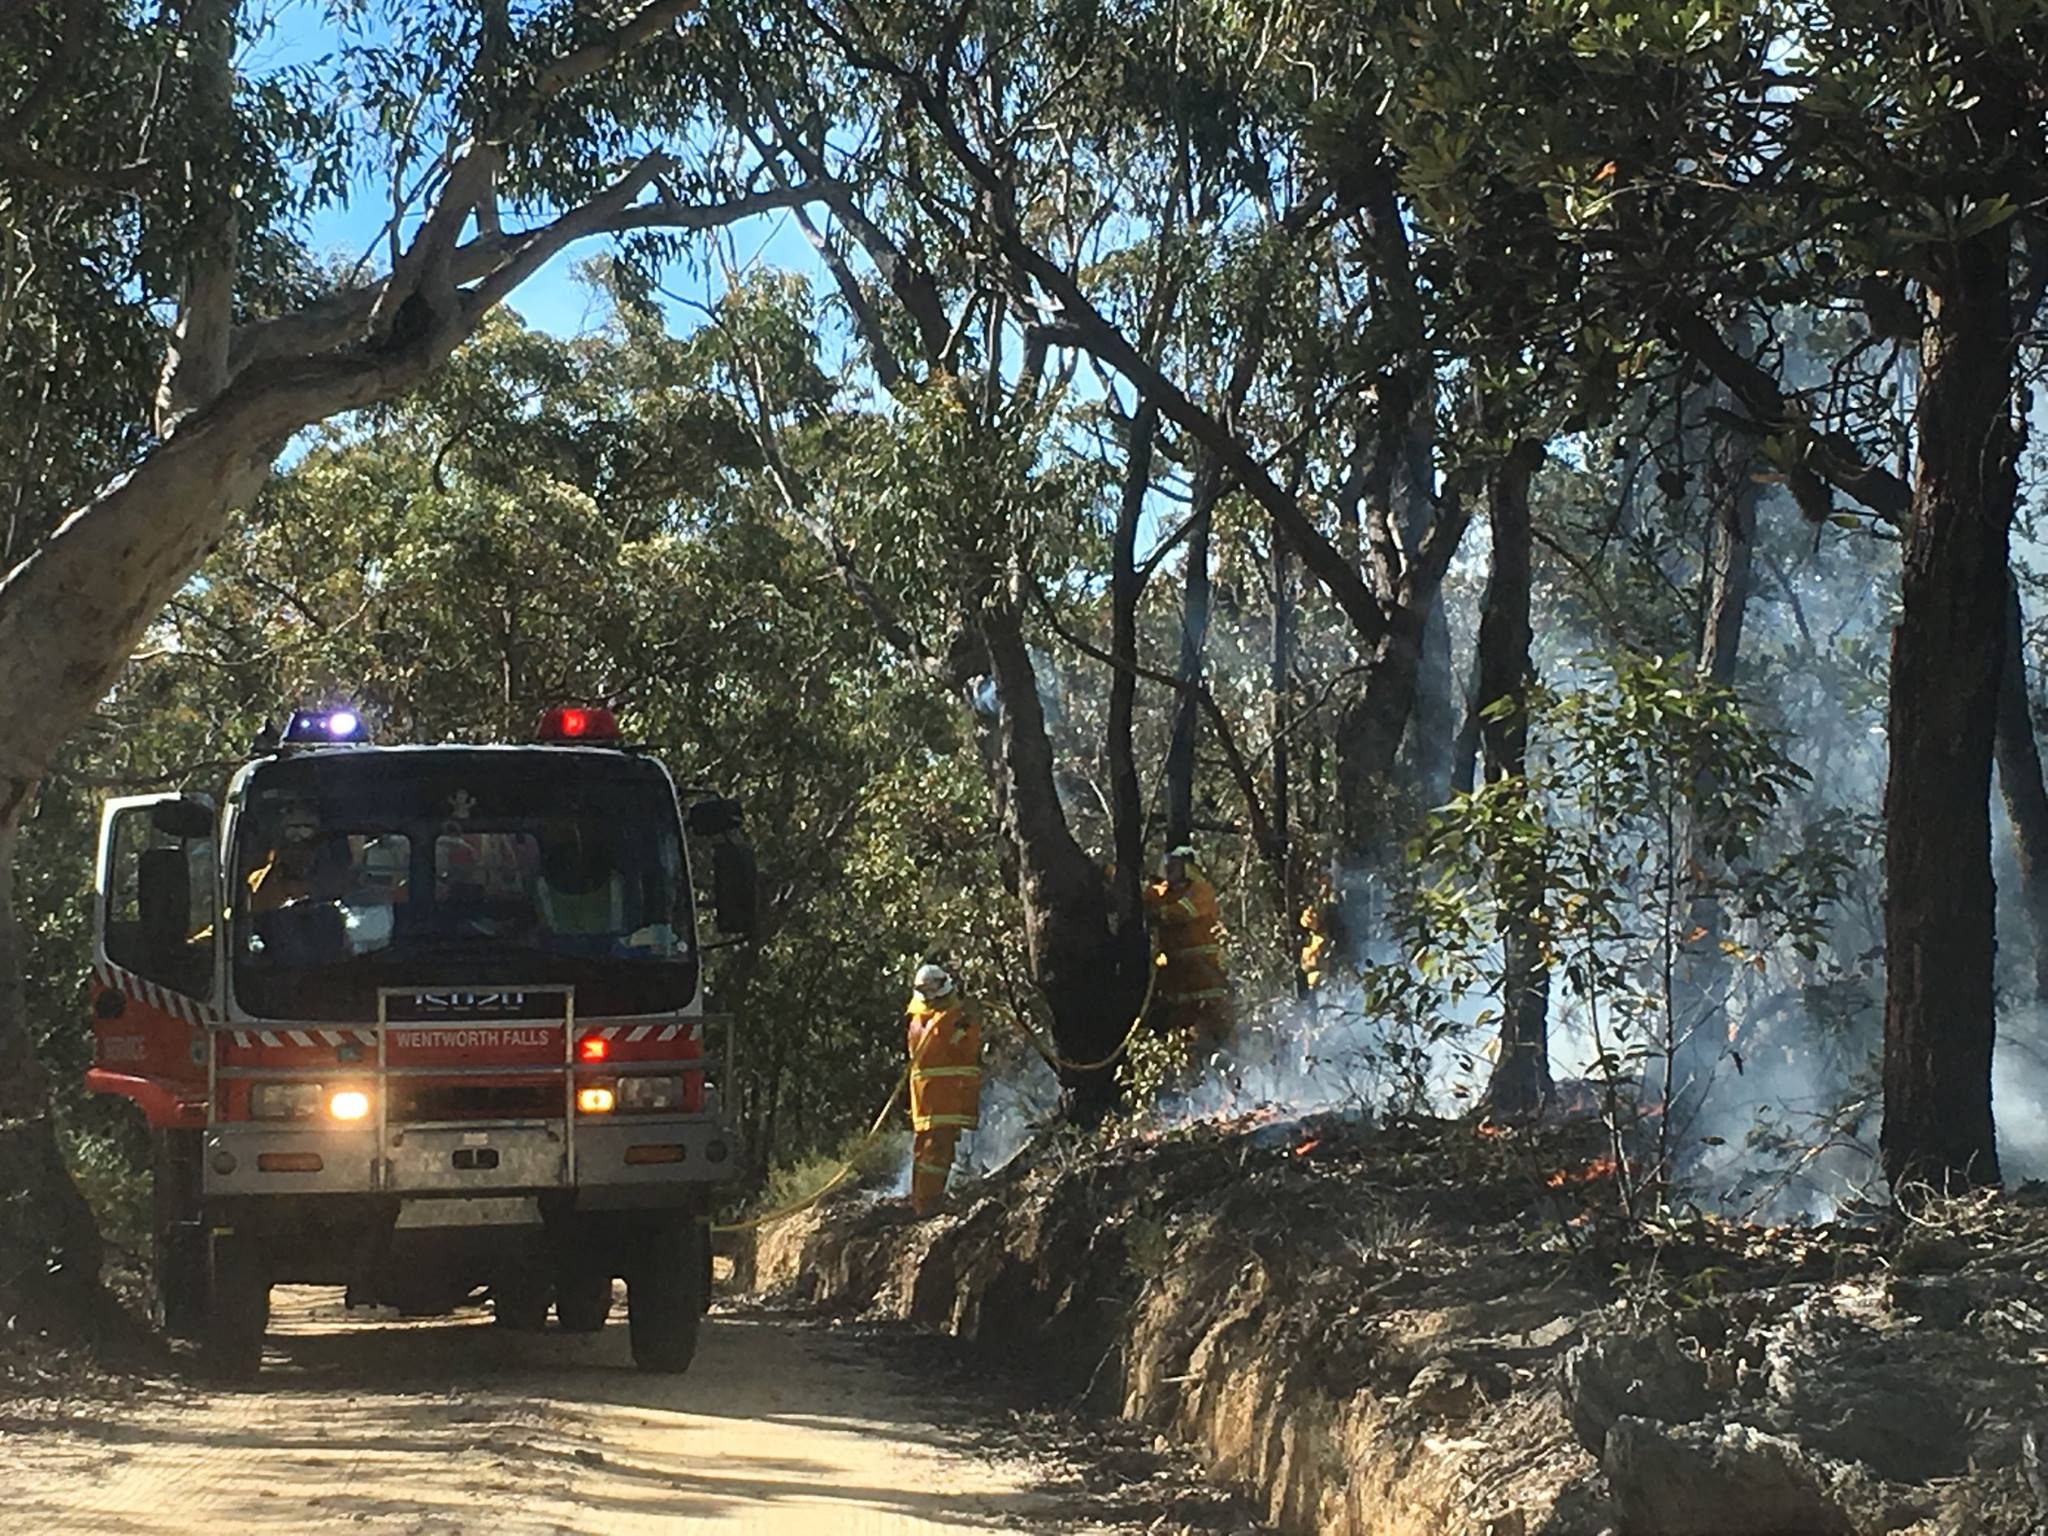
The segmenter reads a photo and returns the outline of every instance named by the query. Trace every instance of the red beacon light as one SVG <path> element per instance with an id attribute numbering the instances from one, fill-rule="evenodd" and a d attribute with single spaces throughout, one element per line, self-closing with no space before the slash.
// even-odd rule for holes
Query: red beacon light
<path id="1" fill-rule="evenodd" d="M 611 710 L 601 706 L 558 706 L 545 710 L 535 730 L 535 740 L 543 743 L 617 743 L 621 738 L 621 731 Z"/>

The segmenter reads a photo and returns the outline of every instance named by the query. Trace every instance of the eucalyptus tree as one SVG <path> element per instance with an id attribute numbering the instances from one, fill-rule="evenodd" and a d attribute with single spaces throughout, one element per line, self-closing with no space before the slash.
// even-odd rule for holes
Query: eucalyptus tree
<path id="1" fill-rule="evenodd" d="M 1487 171 L 1550 189 L 1555 223 L 1598 260 L 1608 314 L 1711 371 L 1732 397 L 1727 419 L 1749 434 L 1809 519 L 1845 516 L 1837 498 L 1903 534 L 1902 604 L 1891 655 L 1886 861 L 1885 1165 L 1896 1186 L 1997 1182 L 1998 1168 L 1990 1105 L 1993 920 L 1987 797 L 2007 624 L 2004 596 L 2020 417 L 2017 381 L 2035 302 L 2038 207 L 2045 188 L 2040 78 L 2048 21 L 2028 0 L 1964 8 L 1838 0 L 1823 6 L 1522 7 L 1517 53 L 1540 71 L 1448 70 L 1447 115 L 1509 109 L 1522 131 L 1489 141 Z M 1862 333 L 1821 378 L 1793 377 L 1769 330 L 1746 347 L 1727 330 L 1732 313 L 1759 301 L 1781 315 L 1799 306 L 1839 310 Z M 1909 425 L 1892 390 L 1902 352 L 1918 363 Z M 1445 166 L 1455 181 L 1470 147 L 1453 145 Z"/>
<path id="2" fill-rule="evenodd" d="M 1050 1007 L 1057 1041 L 1070 1060 L 1099 1061 L 1112 1052 L 1144 999 L 1149 958 L 1140 899 L 1147 815 L 1135 734 L 1141 681 L 1165 685 L 1181 703 L 1164 770 L 1169 834 L 1185 836 L 1193 802 L 1195 709 L 1216 714 L 1200 673 L 1211 525 L 1227 479 L 1210 453 L 1174 433 L 1156 404 L 1089 373 L 1070 327 L 992 273 L 972 231 L 977 189 L 918 115 L 898 113 L 894 86 L 846 66 L 805 15 L 734 18 L 731 30 L 733 111 L 769 122 L 754 146 L 791 186 L 806 178 L 831 189 L 805 225 L 873 377 L 896 407 L 821 458 L 800 402 L 758 401 L 761 434 L 794 515 L 818 537 L 899 655 L 976 711 L 995 806 L 1012 842 L 1034 979 Z M 1265 255 L 1206 242 L 1227 188 L 1196 140 L 1213 132 L 1221 98 L 1155 80 L 1143 84 L 1126 56 L 1076 61 L 1097 114 L 1072 101 L 1038 126 L 1075 144 L 1064 172 L 1025 192 L 1031 226 L 1059 250 L 1100 256 L 1101 295 L 1149 356 L 1201 348 L 1220 370 L 1219 397 L 1242 404 L 1258 373 L 1260 308 L 1229 285 Z M 1103 670 L 1100 756 L 1105 763 L 1107 836 L 1094 846 L 1059 794 L 1058 725 L 1040 704 L 1048 679 L 1030 637 L 1049 628 Z M 1049 60 L 1017 48 L 1012 16 L 961 16 L 962 37 L 989 62 L 990 91 L 1026 94 Z M 1147 664 L 1140 643 L 1147 588 L 1183 546 L 1186 591 L 1179 663 Z M 1097 1108 L 1113 1090 L 1109 1073 L 1068 1073 L 1082 1109 Z M 1100 644 L 1083 634 L 1100 596 L 1108 617 Z M 897 459 L 877 484 L 885 445 Z"/>
<path id="3" fill-rule="evenodd" d="M 1314 135 L 1308 75 L 1283 68 L 1284 20 L 1236 17 L 1170 3 L 1114 15 L 1091 5 L 997 6 L 929 16 L 844 5 L 809 7 L 802 14 L 835 44 L 845 65 L 918 123 L 918 157 L 902 178 L 942 208 L 988 284 L 1109 368 L 1264 511 L 1353 627 L 1368 665 L 1340 726 L 1341 788 L 1352 847 L 1383 852 L 1393 837 L 1388 798 L 1421 678 L 1437 590 L 1470 514 L 1463 495 L 1445 490 L 1427 448 L 1441 413 L 1435 353 L 1414 344 L 1416 283 L 1407 231 L 1393 202 L 1394 162 L 1374 146 Z M 1099 240 L 1077 249 L 1037 222 L 1035 211 L 1092 165 L 1116 123 L 1156 124 L 1162 97 L 1200 106 L 1206 127 L 1192 142 L 1225 190 L 1210 237 L 1273 242 L 1271 261 L 1293 281 L 1318 283 L 1309 312 L 1321 314 L 1340 366 L 1317 377 L 1307 420 L 1232 410 L 1228 380 L 1203 375 L 1185 355 L 1148 356 L 1135 318 L 1118 310 L 1108 281 L 1153 232 L 1142 217 L 1106 227 Z M 1300 491 L 1289 489 L 1279 452 L 1302 439 L 1318 448 Z M 1262 367 L 1284 373 L 1277 338 L 1266 344 Z"/>

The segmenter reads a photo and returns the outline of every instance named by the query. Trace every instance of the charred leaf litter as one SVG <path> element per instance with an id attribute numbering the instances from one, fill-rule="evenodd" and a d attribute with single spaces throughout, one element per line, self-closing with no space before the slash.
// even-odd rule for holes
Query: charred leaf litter
<path id="1" fill-rule="evenodd" d="M 841 1317 L 909 1320 L 971 1344 L 921 1343 L 953 1358 L 970 1397 L 1005 1379 L 1007 1432 L 1070 1434 L 1078 1447 L 1185 1445 L 1244 1498 L 1208 1525 L 1159 1509 L 1157 1530 L 1248 1529 L 1246 1507 L 1282 1530 L 1475 1532 L 1482 1536 L 1762 1536 L 1777 1533 L 2039 1536 L 2048 1512 L 2048 1186 L 1931 1205 L 1911 1216 L 1866 1206 L 1823 1226 L 1759 1226 L 1703 1213 L 1629 1219 L 1607 1127 L 1589 1116 L 1523 1127 L 1337 1112 L 1285 1118 L 1255 1115 L 1091 1136 L 1048 1130 L 995 1175 L 958 1187 L 939 1216 L 921 1224 L 875 1189 L 852 1192 L 762 1248 L 759 1276 Z M 1035 1389 L 1094 1416 L 1087 1422 L 1017 1407 Z M 1120 1414 L 1134 1426 L 1122 1442 L 1101 1423 Z"/>

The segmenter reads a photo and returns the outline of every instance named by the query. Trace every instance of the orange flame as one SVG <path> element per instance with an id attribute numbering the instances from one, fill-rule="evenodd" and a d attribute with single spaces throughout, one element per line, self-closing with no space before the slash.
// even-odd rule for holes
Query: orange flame
<path id="1" fill-rule="evenodd" d="M 1309 1137 L 1293 1149 L 1293 1155 L 1300 1157 L 1305 1157 L 1315 1149 L 1320 1144 L 1321 1138 L 1317 1137 Z"/>
<path id="2" fill-rule="evenodd" d="M 1546 1183 L 1549 1188 L 1560 1189 L 1575 1185 L 1587 1184 L 1613 1177 L 1618 1171 L 1616 1160 L 1610 1156 L 1603 1156 L 1588 1163 L 1578 1170 L 1558 1170 L 1547 1176 Z"/>
<path id="3" fill-rule="evenodd" d="M 1475 1127 L 1475 1131 L 1480 1137 L 1488 1139 L 1507 1139 L 1511 1134 L 1508 1128 L 1483 1119 Z"/>

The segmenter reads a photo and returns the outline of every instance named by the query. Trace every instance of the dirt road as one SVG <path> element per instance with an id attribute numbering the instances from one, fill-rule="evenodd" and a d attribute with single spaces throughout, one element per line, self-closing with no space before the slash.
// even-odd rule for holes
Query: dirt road
<path id="1" fill-rule="evenodd" d="M 696 1365 L 681 1379 L 641 1374 L 629 1365 L 622 1315 L 601 1336 L 506 1336 L 478 1316 L 433 1323 L 370 1323 L 341 1319 L 337 1292 L 280 1289 L 265 1376 L 254 1388 L 204 1393 L 169 1388 L 87 1413 L 41 1410 L 0 1417 L 0 1462 L 9 1472 L 0 1499 L 0 1532 L 170 1536 L 251 1532 L 385 1532 L 419 1536 L 815 1532 L 1101 1531 L 1066 1485 L 1032 1461 L 981 1457 L 950 1407 L 832 1333 L 773 1316 L 715 1315 L 707 1321 Z"/>

